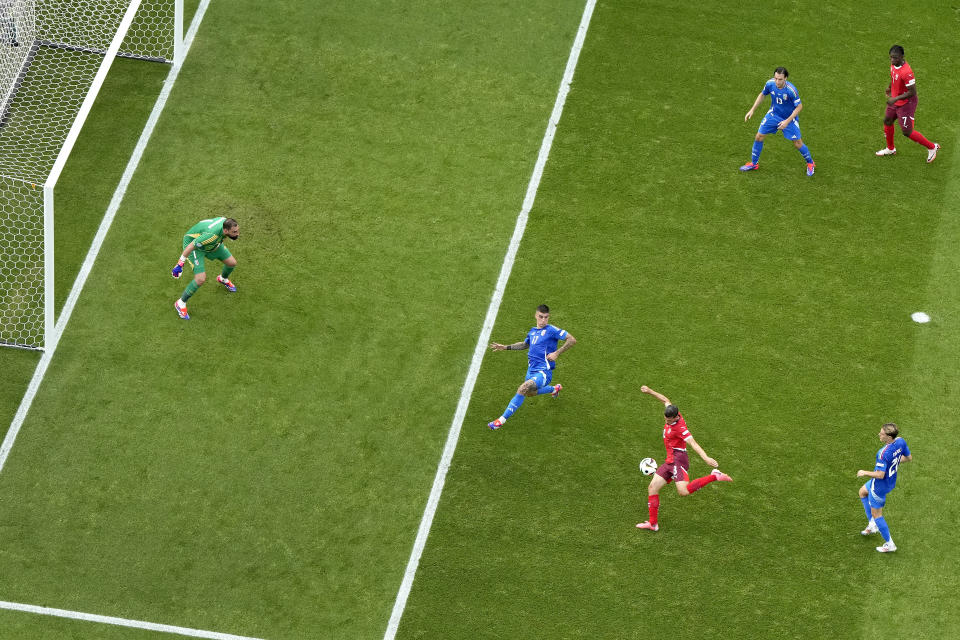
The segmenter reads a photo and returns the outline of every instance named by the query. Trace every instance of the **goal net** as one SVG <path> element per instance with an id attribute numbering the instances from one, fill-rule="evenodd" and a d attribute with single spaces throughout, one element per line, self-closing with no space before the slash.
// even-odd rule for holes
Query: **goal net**
<path id="1" fill-rule="evenodd" d="M 183 0 L 0 0 L 0 345 L 43 349 L 53 336 L 53 238 L 55 185 L 114 57 L 120 56 L 173 64 L 181 53 Z"/>

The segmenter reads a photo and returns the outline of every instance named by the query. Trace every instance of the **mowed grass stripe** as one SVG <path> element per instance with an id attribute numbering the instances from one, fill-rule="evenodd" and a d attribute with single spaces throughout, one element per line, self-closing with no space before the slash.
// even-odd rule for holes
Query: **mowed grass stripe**
<path id="1" fill-rule="evenodd" d="M 898 396 L 901 404 L 896 416 L 914 456 L 914 463 L 903 464 L 897 487 L 888 500 L 883 512 L 899 550 L 889 562 L 874 561 L 876 571 L 889 586 L 862 607 L 863 637 L 881 632 L 917 635 L 917 629 L 934 631 L 946 638 L 960 635 L 960 614 L 950 606 L 930 606 L 960 588 L 960 564 L 954 557 L 951 531 L 960 518 L 954 490 L 941 471 L 950 467 L 954 453 L 960 446 L 960 436 L 950 426 L 960 414 L 955 364 L 960 356 L 960 291 L 956 276 L 960 268 L 956 250 L 960 235 L 954 204 L 960 197 L 960 127 L 952 123 L 945 128 L 950 135 L 940 137 L 944 148 L 936 162 L 945 162 L 948 176 L 939 204 L 934 209 L 940 214 L 936 231 L 919 250 L 928 262 L 929 277 L 924 285 L 916 284 L 914 307 L 902 309 L 901 321 L 913 310 L 926 310 L 932 317 L 930 324 L 912 324 L 911 331 L 916 337 L 911 369 Z M 882 625 L 876 614 L 876 606 L 894 611 Z M 870 450 L 862 451 L 867 465 Z M 878 536 L 871 540 L 880 545 Z"/>
<path id="2" fill-rule="evenodd" d="M 441 3 L 384 7 L 380 4 L 296 5 L 287 12 L 264 13 L 256 2 L 212 5 L 190 57 L 208 64 L 187 66 L 141 166 L 90 281 L 0 484 L 16 500 L 0 517 L 8 535 L 0 591 L 12 599 L 140 619 L 171 620 L 194 628 L 231 629 L 255 637 L 381 636 L 451 414 L 472 347 L 471 329 L 480 323 L 543 129 L 543 114 L 556 92 L 556 75 L 543 77 L 543 67 L 562 68 L 582 4 L 549 5 L 570 19 L 543 24 L 547 5 L 447 7 Z M 236 296 L 205 287 L 191 303 L 191 323 L 179 322 L 170 307 L 183 286 L 166 276 L 184 230 L 198 219 L 227 211 L 242 221 Z"/>
<path id="3" fill-rule="evenodd" d="M 563 110 L 595 5 L 595 0 L 587 0 L 566 66 L 535 165 L 505 256 L 473 355 L 467 377 L 462 389 L 450 430 L 404 575 L 384 637 L 392 640 L 396 635 L 441 495 L 446 477 L 458 442 L 464 418 L 484 354 L 489 349 L 490 337 L 526 226 L 530 210 L 534 204 L 537 192 Z"/>

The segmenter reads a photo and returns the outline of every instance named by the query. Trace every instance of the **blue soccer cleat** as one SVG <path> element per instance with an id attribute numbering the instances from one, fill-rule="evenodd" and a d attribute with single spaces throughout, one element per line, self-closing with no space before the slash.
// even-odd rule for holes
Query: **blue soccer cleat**
<path id="1" fill-rule="evenodd" d="M 219 283 L 224 285 L 228 292 L 236 292 L 237 288 L 229 279 L 225 278 L 218 274 L 216 281 Z"/>
<path id="2" fill-rule="evenodd" d="M 758 169 L 758 163 L 749 162 L 739 168 L 740 171 L 743 172 L 750 171 Z"/>
<path id="3" fill-rule="evenodd" d="M 500 419 L 495 420 L 495 421 L 488 423 L 488 427 L 492 430 L 496 430 L 503 426 L 503 424 L 506 422 Z"/>

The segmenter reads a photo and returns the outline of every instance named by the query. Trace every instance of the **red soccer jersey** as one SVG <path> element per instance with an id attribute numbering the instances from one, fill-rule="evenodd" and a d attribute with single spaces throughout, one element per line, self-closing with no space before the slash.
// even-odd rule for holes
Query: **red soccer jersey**
<path id="1" fill-rule="evenodd" d="M 692 437 L 681 414 L 678 417 L 677 423 L 671 424 L 665 422 L 663 434 L 664 444 L 666 451 L 666 463 L 672 463 L 674 460 L 674 450 L 677 449 L 682 451 L 686 451 L 686 439 Z"/>
<path id="2" fill-rule="evenodd" d="M 905 61 L 899 68 L 891 65 L 890 69 L 891 79 L 891 96 L 897 96 L 906 92 L 908 88 L 915 85 L 915 78 L 912 69 L 908 63 Z M 901 106 L 907 103 L 908 99 L 903 99 L 895 102 L 895 106 Z"/>

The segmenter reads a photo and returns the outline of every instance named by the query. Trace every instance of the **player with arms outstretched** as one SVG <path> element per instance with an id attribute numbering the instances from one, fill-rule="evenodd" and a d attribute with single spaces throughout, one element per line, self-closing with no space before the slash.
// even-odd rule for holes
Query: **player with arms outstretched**
<path id="1" fill-rule="evenodd" d="M 767 112 L 760 125 L 752 148 L 751 161 L 740 167 L 740 171 L 757 170 L 765 136 L 782 131 L 784 138 L 791 140 L 806 162 L 806 176 L 814 176 L 815 164 L 809 150 L 802 140 L 799 124 L 798 116 L 803 107 L 796 87 L 786 79 L 790 75 L 785 67 L 776 67 L 773 78 L 766 82 L 763 89 L 745 116 L 745 121 L 749 120 L 766 95 L 771 95 L 771 107 Z"/>
<path id="2" fill-rule="evenodd" d="M 858 470 L 857 477 L 871 477 L 858 491 L 868 519 L 868 526 L 860 533 L 865 536 L 880 532 L 884 540 L 884 544 L 876 548 L 879 553 L 893 552 L 897 550 L 882 514 L 882 509 L 885 504 L 886 496 L 895 488 L 900 463 L 904 460 L 912 461 L 912 455 L 906 442 L 899 434 L 899 427 L 894 423 L 887 423 L 882 426 L 878 436 L 884 446 L 877 452 L 874 471 Z"/>
<path id="3" fill-rule="evenodd" d="M 576 343 L 576 339 L 566 331 L 549 323 L 550 311 L 546 304 L 537 306 L 535 316 L 536 326 L 530 329 L 523 341 L 506 345 L 498 343 L 491 343 L 490 348 L 495 351 L 510 350 L 528 350 L 528 367 L 524 382 L 518 388 L 516 394 L 510 401 L 502 416 L 487 425 L 491 429 L 499 429 L 515 412 L 522 404 L 526 397 L 549 394 L 556 399 L 563 387 L 559 384 L 550 385 L 557 358 Z M 559 341 L 563 341 L 562 345 L 558 347 Z"/>
<path id="4" fill-rule="evenodd" d="M 644 393 L 651 395 L 664 404 L 665 423 L 663 433 L 664 445 L 666 449 L 666 461 L 658 467 L 648 486 L 648 504 L 649 520 L 636 525 L 637 528 L 658 531 L 659 492 L 667 483 L 674 482 L 679 496 L 688 496 L 713 481 L 732 481 L 732 477 L 718 470 L 718 462 L 707 455 L 688 430 L 684 419 L 675 405 L 665 396 L 643 385 L 640 390 Z M 690 481 L 688 476 L 689 460 L 686 448 L 688 444 L 698 453 L 705 463 L 714 468 L 709 475 Z"/>
<path id="5" fill-rule="evenodd" d="M 223 285 L 230 292 L 236 292 L 236 286 L 229 280 L 229 276 L 237 265 L 237 261 L 224 244 L 226 237 L 236 241 L 240 232 L 237 221 L 232 218 L 218 217 L 213 219 L 202 220 L 188 230 L 183 239 L 183 249 L 177 264 L 171 271 L 173 278 L 179 279 L 183 271 L 184 262 L 189 262 L 194 273 L 194 278 L 187 286 L 180 298 L 175 303 L 175 308 L 180 318 L 188 320 L 189 316 L 186 304 L 187 300 L 203 285 L 206 279 L 205 266 L 206 259 L 220 260 L 224 266 L 221 274 L 217 276 L 217 282 Z"/>
<path id="6" fill-rule="evenodd" d="M 893 121 L 900 123 L 900 130 L 906 137 L 927 148 L 927 162 L 933 162 L 937 157 L 940 145 L 925 138 L 920 132 L 913 128 L 914 118 L 919 100 L 917 96 L 917 80 L 904 57 L 903 47 L 895 43 L 890 49 L 890 84 L 887 88 L 887 109 L 883 116 L 883 134 L 887 139 L 887 146 L 877 152 L 877 156 L 891 156 L 897 152 L 897 148 L 893 145 Z"/>

